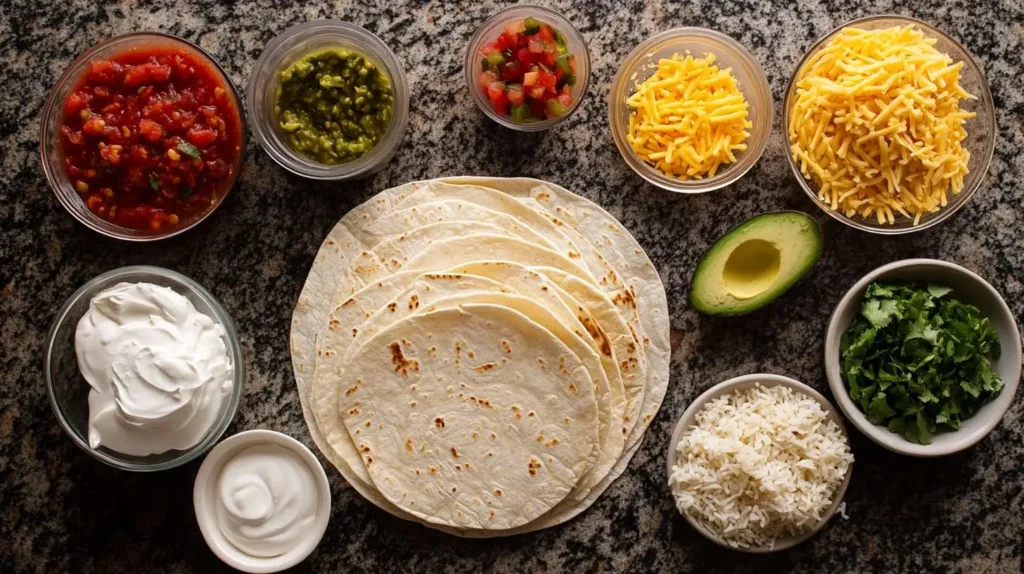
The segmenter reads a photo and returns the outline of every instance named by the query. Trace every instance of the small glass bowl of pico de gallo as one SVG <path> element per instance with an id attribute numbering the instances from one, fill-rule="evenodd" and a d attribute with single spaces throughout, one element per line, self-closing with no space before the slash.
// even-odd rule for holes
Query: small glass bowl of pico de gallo
<path id="1" fill-rule="evenodd" d="M 175 36 L 150 32 L 128 34 L 107 39 L 84 52 L 62 74 L 50 92 L 43 111 L 40 127 L 40 149 L 43 167 L 54 194 L 72 216 L 95 231 L 111 237 L 133 241 L 150 241 L 174 236 L 194 226 L 219 207 L 237 179 L 247 142 L 241 97 L 223 69 L 202 48 Z"/>
<path id="2" fill-rule="evenodd" d="M 562 122 L 577 109 L 588 88 L 590 72 L 590 56 L 584 38 L 571 22 L 557 12 L 540 6 L 521 5 L 502 10 L 490 18 L 473 34 L 467 49 L 464 66 L 467 85 L 474 100 L 484 114 L 503 126 L 520 131 L 539 131 L 548 129 Z"/>

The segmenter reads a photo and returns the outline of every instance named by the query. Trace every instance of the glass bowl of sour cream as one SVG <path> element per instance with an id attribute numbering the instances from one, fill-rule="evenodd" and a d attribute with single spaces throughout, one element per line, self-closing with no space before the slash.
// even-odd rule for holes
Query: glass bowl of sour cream
<path id="1" fill-rule="evenodd" d="M 174 271 L 148 266 L 130 266 L 103 273 L 79 288 L 59 310 L 48 335 L 44 364 L 44 375 L 50 402 L 61 426 L 74 442 L 93 457 L 113 467 L 131 471 L 148 472 L 177 467 L 198 457 L 218 442 L 237 412 L 246 371 L 235 325 L 220 303 L 198 283 Z"/>

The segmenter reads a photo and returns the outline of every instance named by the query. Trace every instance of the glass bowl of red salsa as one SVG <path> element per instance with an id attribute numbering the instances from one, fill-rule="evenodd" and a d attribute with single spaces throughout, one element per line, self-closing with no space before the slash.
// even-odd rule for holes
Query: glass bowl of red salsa
<path id="1" fill-rule="evenodd" d="M 548 129 L 562 122 L 577 109 L 588 89 L 590 72 L 590 56 L 584 38 L 571 22 L 557 12 L 540 6 L 520 5 L 500 11 L 484 22 L 471 38 L 466 53 L 464 67 L 466 82 L 473 99 L 484 114 L 505 127 L 521 131 L 539 131 Z"/>
<path id="2" fill-rule="evenodd" d="M 110 38 L 87 50 L 67 68 L 51 90 L 43 112 L 40 130 L 40 147 L 45 174 L 58 200 L 80 222 L 104 235 L 132 241 L 149 241 L 173 236 L 195 226 L 219 206 L 237 179 L 246 145 L 244 113 L 237 90 L 213 58 L 196 45 L 176 37 L 158 33 L 136 33 Z"/>

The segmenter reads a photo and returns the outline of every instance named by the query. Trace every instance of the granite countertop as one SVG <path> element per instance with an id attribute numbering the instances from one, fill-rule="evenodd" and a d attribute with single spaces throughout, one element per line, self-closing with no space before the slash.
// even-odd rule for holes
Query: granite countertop
<path id="1" fill-rule="evenodd" d="M 57 309 L 78 286 L 99 273 L 128 264 L 152 264 L 178 270 L 200 282 L 220 299 L 239 327 L 248 373 L 241 405 L 228 434 L 257 427 L 283 431 L 312 446 L 293 381 L 287 343 L 291 311 L 320 241 L 345 212 L 381 189 L 418 179 L 449 175 L 534 176 L 561 184 L 607 207 L 637 238 L 659 269 L 668 292 L 674 350 L 668 395 L 630 467 L 591 508 L 570 523 L 534 534 L 486 542 L 457 539 L 392 517 L 359 497 L 329 466 L 334 502 L 331 525 L 319 548 L 298 571 L 572 571 L 1024 572 L 1024 411 L 1019 396 L 999 426 L 977 448 L 933 461 L 894 456 L 851 430 L 857 463 L 847 496 L 849 520 L 836 519 L 819 535 L 793 550 L 762 558 L 726 551 L 706 542 L 679 517 L 664 485 L 665 452 L 671 427 L 690 401 L 713 383 L 744 373 L 771 372 L 792 376 L 828 394 L 821 358 L 825 326 L 841 294 L 864 273 L 883 263 L 907 257 L 934 257 L 959 263 L 981 274 L 1003 294 L 1019 321 L 1024 317 L 1024 66 L 1024 5 L 1020 0 L 852 2 L 607 0 L 551 3 L 579 27 L 589 42 L 594 68 L 590 90 L 580 110 L 563 125 L 546 133 L 529 135 L 502 130 L 475 109 L 461 77 L 463 49 L 474 29 L 504 2 L 297 2 L 275 8 L 268 2 L 113 0 L 106 2 L 12 0 L 0 9 L 0 297 L 0 572 L 206 572 L 226 570 L 204 543 L 193 517 L 191 491 L 199 461 L 152 476 L 115 471 L 92 459 L 63 434 L 49 407 L 41 371 L 44 338 Z M 370 180 L 326 185 L 289 176 L 252 142 L 240 181 L 221 209 L 195 230 L 157 244 L 137 245 L 107 240 L 76 223 L 55 200 L 42 173 L 36 132 L 44 99 L 55 78 L 82 50 L 111 35 L 155 29 L 195 41 L 214 55 L 241 87 L 267 41 L 294 23 L 328 17 L 352 21 L 381 36 L 403 63 L 413 90 L 408 131 L 394 161 Z M 816 39 L 843 21 L 883 11 L 918 16 L 963 42 L 985 70 L 995 100 L 999 133 L 994 160 L 984 186 L 962 212 L 935 229 L 894 239 L 866 235 L 827 218 L 805 197 L 785 163 L 778 110 L 786 83 L 800 56 Z M 711 27 L 738 39 L 757 56 L 767 73 L 776 101 L 775 130 L 763 159 L 739 184 L 704 196 L 675 195 L 649 186 L 625 166 L 609 136 L 605 98 L 618 63 L 637 43 L 657 32 L 679 26 Z M 685 296 L 696 260 L 715 238 L 750 216 L 778 209 L 806 210 L 822 221 L 827 243 L 821 262 L 779 302 L 744 319 L 708 319 L 688 308 Z"/>

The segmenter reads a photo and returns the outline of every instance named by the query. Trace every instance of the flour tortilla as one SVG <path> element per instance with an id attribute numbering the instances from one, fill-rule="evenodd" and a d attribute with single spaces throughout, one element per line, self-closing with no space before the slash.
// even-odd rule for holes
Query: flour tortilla
<path id="1" fill-rule="evenodd" d="M 411 314 L 475 303 L 501 305 L 520 312 L 547 330 L 566 345 L 583 363 L 594 384 L 594 392 L 597 399 L 599 450 L 597 461 L 571 495 L 575 499 L 582 499 L 610 470 L 621 454 L 625 438 L 613 421 L 621 420 L 624 404 L 621 385 L 613 391 L 607 377 L 613 373 L 606 371 L 600 350 L 590 335 L 564 303 L 543 298 L 543 291 L 525 296 L 498 290 L 454 290 L 444 289 L 450 282 L 439 282 L 432 286 L 430 280 L 418 280 L 395 299 L 400 303 L 383 308 L 360 327 L 360 332 L 365 333 L 364 338 L 353 340 L 342 364 L 348 364 L 364 343 L 376 333 Z M 358 466 L 361 460 L 345 457 L 351 466 Z M 418 307 L 400 304 L 410 300 L 416 300 Z M 337 409 L 336 405 L 320 403 L 328 408 Z M 562 305 L 560 312 L 556 305 Z"/>
<path id="2" fill-rule="evenodd" d="M 538 180 L 520 179 L 473 178 L 472 183 L 494 188 L 516 197 L 522 204 L 545 207 L 549 221 L 556 219 L 571 226 L 594 245 L 635 293 L 640 316 L 651 328 L 637 329 L 648 355 L 643 422 L 632 429 L 629 437 L 632 443 L 609 474 L 580 504 L 566 509 L 564 504 L 524 527 L 501 531 L 474 531 L 442 529 L 463 536 L 483 536 L 506 535 L 535 530 L 564 522 L 585 509 L 620 475 L 639 446 L 639 437 L 663 398 L 668 379 L 668 317 L 664 290 L 653 266 L 631 236 L 604 210 L 562 188 Z M 324 454 L 362 495 L 389 512 L 404 518 L 409 516 L 388 503 L 376 490 L 362 486 L 344 470 L 344 463 L 328 448 L 310 410 L 306 387 L 316 359 L 317 335 L 325 326 L 331 308 L 352 293 L 331 299 L 342 276 L 346 274 L 346 265 L 351 253 L 365 246 L 349 231 L 401 210 L 398 205 L 418 189 L 435 182 L 420 182 L 384 191 L 351 211 L 330 233 L 321 246 L 295 308 L 291 336 L 292 355 L 297 385 L 305 416 L 313 438 Z M 572 242 L 559 241 L 555 251 L 570 255 L 564 248 Z"/>
<path id="3" fill-rule="evenodd" d="M 471 304 L 409 316 L 385 329 L 364 343 L 340 377 L 345 391 L 340 404 L 345 423 L 378 490 L 394 505 L 427 522 L 458 528 L 509 529 L 531 523 L 565 498 L 595 459 L 597 442 L 597 409 L 592 383 L 582 362 L 558 338 L 520 313 L 499 305 Z"/>

